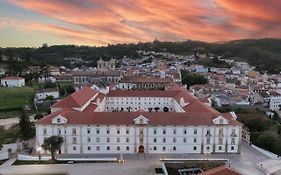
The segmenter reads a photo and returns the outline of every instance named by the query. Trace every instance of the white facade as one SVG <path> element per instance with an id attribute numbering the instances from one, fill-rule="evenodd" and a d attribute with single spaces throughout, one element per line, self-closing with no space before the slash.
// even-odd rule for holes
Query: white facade
<path id="1" fill-rule="evenodd" d="M 5 78 L 1 79 L 1 86 L 8 87 L 21 87 L 25 86 L 25 79 L 21 78 L 15 79 L 10 79 Z"/>
<path id="2" fill-rule="evenodd" d="M 37 100 L 45 100 L 47 96 L 53 96 L 55 100 L 56 99 L 59 98 L 59 91 L 55 90 L 57 91 L 49 91 L 43 92 L 45 91 L 39 92 L 37 92 L 36 95 L 35 94 Z"/>
<path id="3" fill-rule="evenodd" d="M 232 127 L 224 126 L 163 126 L 131 125 L 127 126 L 107 125 L 103 126 L 93 125 L 75 125 L 71 126 L 55 125 L 48 125 L 44 126 L 37 126 L 36 130 L 37 132 L 38 145 L 43 144 L 44 139 L 52 135 L 61 135 L 65 140 L 60 153 L 75 154 L 121 153 L 119 152 L 128 153 L 136 153 L 140 152 L 140 147 L 143 146 L 145 153 L 219 153 L 221 152 L 236 153 L 240 151 L 241 132 L 242 128 L 239 126 Z"/>
<path id="4" fill-rule="evenodd" d="M 114 91 L 117 93 L 102 94 L 95 94 L 82 104 L 79 108 L 75 107 L 70 110 L 65 111 L 58 104 L 51 108 L 52 113 L 41 120 L 36 124 L 36 147 L 40 147 L 46 138 L 55 135 L 63 137 L 65 141 L 59 153 L 66 154 L 104 154 L 135 153 L 239 153 L 240 149 L 242 133 L 242 125 L 236 121 L 236 117 L 234 113 L 226 113 L 222 114 L 213 110 L 208 106 L 204 104 L 184 90 L 174 91 L 148 91 L 139 91 L 132 93 L 132 91 Z M 189 111 L 188 106 L 193 106 L 197 111 Z M 83 96 L 84 94 L 77 95 L 78 91 L 72 98 Z M 163 112 L 164 107 L 168 108 L 170 112 Z M 160 107 L 158 113 L 153 109 L 156 107 Z M 130 112 L 126 109 L 130 107 Z M 65 104 L 62 100 L 61 104 Z M 152 112 L 149 108 L 153 108 Z"/>

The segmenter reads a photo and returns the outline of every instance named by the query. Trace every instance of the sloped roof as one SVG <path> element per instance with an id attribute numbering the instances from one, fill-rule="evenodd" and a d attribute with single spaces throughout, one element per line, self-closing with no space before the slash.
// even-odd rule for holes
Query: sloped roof
<path id="1" fill-rule="evenodd" d="M 51 106 L 51 108 L 66 108 L 81 107 L 87 102 L 94 96 L 98 93 L 97 92 L 89 87 L 83 87 L 82 89 L 68 96 L 62 100 Z"/>
<path id="2" fill-rule="evenodd" d="M 101 112 L 85 111 L 81 112 L 77 111 L 63 111 L 60 113 L 53 113 L 45 117 L 36 123 L 39 124 L 50 124 L 52 119 L 58 115 L 60 115 L 64 117 L 68 120 L 68 124 L 79 124 L 110 125 L 132 125 L 134 119 L 141 115 L 149 119 L 149 125 L 213 125 L 213 119 L 217 118 L 219 115 L 208 113 L 185 113 L 163 112 Z M 239 122 L 228 117 L 226 117 L 229 121 L 229 125 L 240 125 Z M 221 115 L 224 117 L 226 115 Z"/>
<path id="3" fill-rule="evenodd" d="M 21 80 L 25 78 L 14 76 L 7 76 L 7 77 L 0 79 L 3 80 Z"/>
<path id="4" fill-rule="evenodd" d="M 199 174 L 200 175 L 243 175 L 235 171 L 229 167 L 225 165 L 224 166 L 220 166 L 209 170 Z"/>

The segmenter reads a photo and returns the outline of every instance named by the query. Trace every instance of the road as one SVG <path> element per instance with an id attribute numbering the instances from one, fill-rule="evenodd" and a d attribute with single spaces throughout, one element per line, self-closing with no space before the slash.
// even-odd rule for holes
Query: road
<path id="1" fill-rule="evenodd" d="M 95 163 L 73 164 L 47 165 L 32 165 L 10 166 L 4 166 L 0 167 L 0 173 L 7 175 L 12 174 L 18 174 L 22 175 L 23 172 L 31 174 L 46 173 L 50 173 L 67 172 L 71 175 L 112 175 L 156 175 L 154 168 L 158 168 L 161 167 L 161 162 L 158 160 L 163 157 L 166 158 L 206 158 L 206 155 L 198 154 L 184 154 L 154 155 L 147 155 L 146 157 L 134 154 L 135 155 L 124 155 L 125 163 Z M 251 147 L 246 143 L 242 142 L 241 154 L 215 154 L 209 155 L 209 158 L 223 158 L 231 160 L 231 168 L 235 169 L 245 175 L 264 175 L 264 173 L 257 167 L 260 162 L 266 161 L 269 159 L 258 152 Z"/>

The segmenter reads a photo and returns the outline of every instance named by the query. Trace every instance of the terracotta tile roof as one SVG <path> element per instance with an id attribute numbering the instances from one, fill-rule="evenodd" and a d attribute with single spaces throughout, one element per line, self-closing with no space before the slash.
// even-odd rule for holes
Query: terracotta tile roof
<path id="1" fill-rule="evenodd" d="M 107 125 L 132 125 L 134 119 L 141 115 L 149 119 L 149 125 L 211 125 L 213 124 L 212 120 L 219 116 L 214 114 L 208 113 L 184 113 L 162 112 L 101 112 L 85 111 L 81 112 L 77 111 L 62 111 L 60 112 L 52 113 L 37 122 L 37 124 L 50 124 L 52 119 L 58 115 L 62 115 L 64 117 L 68 120 L 67 124 L 84 124 Z M 229 125 L 241 125 L 238 121 L 231 119 L 229 121 Z"/>
<path id="2" fill-rule="evenodd" d="M 83 112 L 85 111 L 89 112 L 87 111 L 95 111 L 98 106 L 95 104 L 92 103 L 86 107 L 83 111 Z"/>
<path id="3" fill-rule="evenodd" d="M 120 81 L 120 83 L 168 83 L 172 81 L 171 79 L 165 78 L 160 78 L 149 76 L 150 77 L 144 76 L 124 76 Z"/>
<path id="4" fill-rule="evenodd" d="M 7 76 L 7 77 L 0 79 L 3 80 L 21 80 L 25 78 L 14 76 Z"/>
<path id="5" fill-rule="evenodd" d="M 179 91 L 177 90 L 170 90 L 166 91 L 162 90 L 111 90 L 107 95 L 107 97 L 172 97 L 176 96 Z"/>
<path id="6" fill-rule="evenodd" d="M 62 100 L 51 106 L 51 108 L 66 108 L 81 107 L 87 102 L 94 96 L 98 93 L 97 92 L 89 87 L 83 87 L 81 90 L 74 93 L 68 96 Z"/>
<path id="7" fill-rule="evenodd" d="M 237 172 L 225 165 L 223 166 L 222 166 L 215 168 L 209 170 L 199 174 L 200 175 L 242 175 L 241 173 Z"/>

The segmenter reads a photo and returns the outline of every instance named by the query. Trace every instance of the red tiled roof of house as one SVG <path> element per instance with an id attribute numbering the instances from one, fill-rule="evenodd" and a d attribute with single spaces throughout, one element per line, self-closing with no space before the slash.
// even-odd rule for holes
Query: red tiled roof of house
<path id="1" fill-rule="evenodd" d="M 111 90 L 107 95 L 107 97 L 173 97 L 179 93 L 179 91 L 177 90 L 166 90 L 168 91 L 160 90 Z"/>
<path id="2" fill-rule="evenodd" d="M 242 175 L 241 173 L 237 172 L 225 165 L 223 166 L 217 167 L 204 172 L 199 174 L 200 175 Z"/>
<path id="3" fill-rule="evenodd" d="M 4 78 L 1 79 L 4 80 L 21 80 L 25 78 L 14 76 L 8 76 Z"/>
<path id="4" fill-rule="evenodd" d="M 50 114 L 36 123 L 39 124 L 51 124 L 51 120 L 55 117 L 59 115 L 63 116 L 68 120 L 66 124 L 79 124 L 110 125 L 132 125 L 134 119 L 141 115 L 145 116 L 149 121 L 149 125 L 213 125 L 213 119 L 217 118 L 220 114 L 217 115 L 209 113 L 184 113 L 162 112 L 104 112 L 82 111 L 84 112 L 76 111 L 62 111 L 59 113 L 54 113 Z M 229 118 L 229 125 L 242 125 L 237 121 Z M 224 117 L 226 115 L 220 115 Z"/>
<path id="5" fill-rule="evenodd" d="M 171 79 L 165 78 L 160 78 L 149 76 L 151 77 L 139 76 L 127 76 L 123 77 L 120 81 L 122 83 L 167 83 L 171 82 Z"/>
<path id="6" fill-rule="evenodd" d="M 81 107 L 87 102 L 94 96 L 98 93 L 97 92 L 89 87 L 83 87 L 82 89 L 68 96 L 62 100 L 51 106 L 51 108 L 66 108 Z"/>

